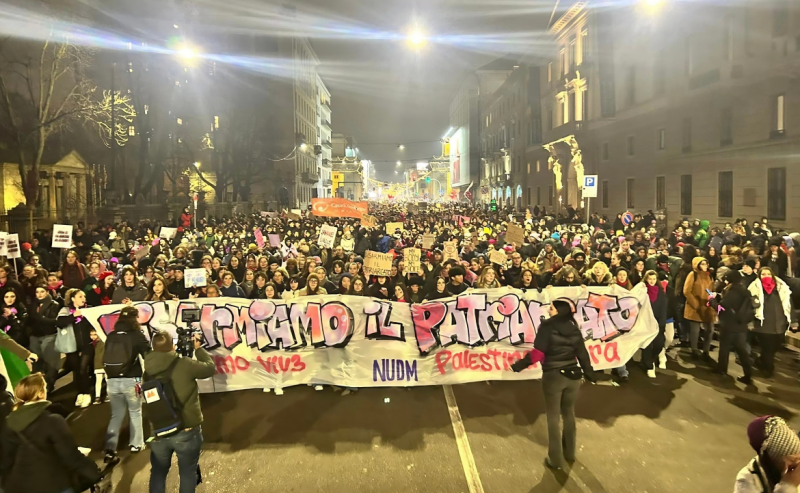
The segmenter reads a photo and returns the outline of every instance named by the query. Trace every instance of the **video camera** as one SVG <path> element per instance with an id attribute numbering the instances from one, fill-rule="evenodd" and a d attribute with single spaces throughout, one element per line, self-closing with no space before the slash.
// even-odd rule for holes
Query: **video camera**
<path id="1" fill-rule="evenodd" d="M 199 323 L 200 319 L 200 308 L 193 308 L 191 309 L 184 309 L 181 313 L 181 319 L 187 326 L 187 328 L 177 327 L 176 331 L 178 335 L 178 339 L 177 343 L 176 352 L 180 355 L 187 358 L 192 358 L 194 351 L 194 338 L 195 334 L 202 334 L 201 330 L 191 326 L 195 323 Z"/>

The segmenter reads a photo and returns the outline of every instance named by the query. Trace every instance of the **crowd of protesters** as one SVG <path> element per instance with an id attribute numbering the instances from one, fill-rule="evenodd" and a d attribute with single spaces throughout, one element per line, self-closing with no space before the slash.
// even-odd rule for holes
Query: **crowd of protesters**
<path id="1" fill-rule="evenodd" d="M 419 303 L 460 294 L 468 289 L 508 286 L 530 291 L 563 286 L 617 286 L 628 290 L 644 282 L 659 328 L 659 336 L 641 353 L 641 369 L 654 379 L 658 368 L 666 368 L 668 347 L 679 344 L 689 349 L 687 356 L 709 365 L 713 371 L 727 375 L 729 353 L 734 350 L 743 372 L 740 382 L 751 385 L 754 365 L 766 379 L 773 377 L 775 356 L 782 346 L 785 333 L 794 323 L 795 292 L 800 294 L 800 234 L 773 229 L 766 219 L 750 224 L 745 219 L 711 228 L 709 222 L 685 218 L 672 225 L 660 223 L 653 214 L 608 218 L 595 214 L 584 221 L 578 213 L 556 216 L 539 207 L 521 213 L 509 210 L 492 211 L 463 204 L 437 205 L 372 204 L 370 213 L 379 227 L 364 227 L 360 219 L 277 212 L 198 220 L 196 228 L 187 209 L 176 224 L 152 222 L 86 225 L 80 223 L 74 228 L 72 249 L 51 249 L 51 231 L 38 231 L 22 245 L 22 257 L 0 266 L 0 291 L 2 302 L 0 345 L 22 358 L 36 359 L 34 369 L 42 372 L 45 388 L 53 390 L 64 371 L 72 371 L 78 408 L 103 402 L 103 343 L 80 311 L 87 307 L 155 300 L 225 297 L 286 300 L 322 294 L 343 294 L 409 303 Z M 393 254 L 394 260 L 389 276 L 365 276 L 364 260 L 367 250 Z M 402 255 L 404 247 L 423 247 L 422 264 L 416 272 L 408 272 Z M 318 243 L 321 225 L 336 225 L 338 232 L 333 248 L 322 248 Z M 186 285 L 185 269 L 206 269 L 206 286 Z M 505 238 L 512 222 L 524 229 L 523 241 L 509 243 Z M 59 330 L 70 327 L 75 339 L 66 346 L 56 338 Z M 444 243 L 456 241 L 458 257 L 444 260 Z M 143 449 L 140 416 L 131 451 Z M 161 227 L 178 227 L 174 238 L 160 238 Z M 621 383 L 629 378 L 624 365 L 613 372 Z M 719 357 L 711 358 L 713 338 L 718 331 Z M 387 232 L 385 224 L 401 222 L 403 226 Z M 141 356 L 149 350 L 143 337 Z M 141 368 L 127 377 L 141 378 Z M 498 264 L 496 250 L 506 254 Z M 108 440 L 116 448 L 116 435 Z M 422 245 L 431 236 L 434 243 Z"/>

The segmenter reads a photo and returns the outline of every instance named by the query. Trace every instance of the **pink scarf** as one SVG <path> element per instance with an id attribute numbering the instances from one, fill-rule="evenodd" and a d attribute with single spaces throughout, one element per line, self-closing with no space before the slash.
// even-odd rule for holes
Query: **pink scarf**
<path id="1" fill-rule="evenodd" d="M 647 292 L 651 303 L 655 302 L 658 296 L 658 291 L 659 289 L 657 285 L 652 286 L 648 284 L 646 284 Z"/>
<path id="2" fill-rule="evenodd" d="M 772 294 L 772 293 L 776 286 L 774 279 L 770 277 L 766 277 L 766 278 L 761 279 L 762 285 L 764 289 L 767 294 Z"/>

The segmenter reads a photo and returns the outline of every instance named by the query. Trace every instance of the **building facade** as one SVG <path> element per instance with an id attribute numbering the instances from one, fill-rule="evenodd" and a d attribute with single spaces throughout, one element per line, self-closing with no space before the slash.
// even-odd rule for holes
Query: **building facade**
<path id="1" fill-rule="evenodd" d="M 319 153 L 317 156 L 318 167 L 320 171 L 320 178 L 317 185 L 318 191 L 316 196 L 324 198 L 332 197 L 332 186 L 331 173 L 332 169 L 331 108 L 331 95 L 321 78 L 317 74 L 317 96 L 316 100 L 317 104 L 317 149 L 314 151 Z"/>
<path id="2" fill-rule="evenodd" d="M 368 174 L 368 163 L 364 163 L 358 156 L 357 145 L 356 141 L 353 137 L 334 133 L 332 137 L 332 192 L 334 197 L 345 198 L 351 200 L 360 200 L 367 192 L 365 185 Z"/>

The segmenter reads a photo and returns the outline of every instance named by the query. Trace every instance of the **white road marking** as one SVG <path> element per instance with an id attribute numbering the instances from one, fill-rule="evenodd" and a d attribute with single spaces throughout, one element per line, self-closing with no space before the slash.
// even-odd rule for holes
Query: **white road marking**
<path id="1" fill-rule="evenodd" d="M 455 396 L 450 385 L 442 385 L 450 417 L 454 432 L 459 453 L 470 493 L 483 493 L 484 491 L 471 450 L 464 425 L 460 413 Z"/>

